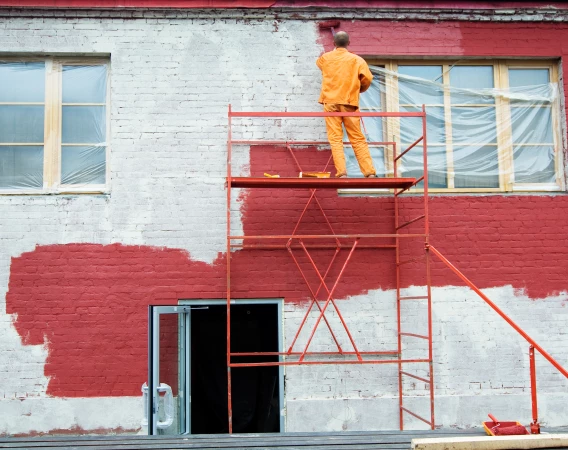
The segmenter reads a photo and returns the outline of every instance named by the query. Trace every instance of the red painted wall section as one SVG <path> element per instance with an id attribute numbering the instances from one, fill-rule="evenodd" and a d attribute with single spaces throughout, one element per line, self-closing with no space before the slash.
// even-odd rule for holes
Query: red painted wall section
<path id="1" fill-rule="evenodd" d="M 345 20 L 340 22 L 339 29 L 349 33 L 351 40 L 350 50 L 360 55 L 379 56 L 439 56 L 498 57 L 562 57 L 567 51 L 568 23 L 515 23 L 493 22 L 459 21 L 430 22 L 422 21 L 355 21 Z M 327 51 L 333 49 L 332 35 L 330 30 L 321 30 L 321 41 Z"/>
<path id="2" fill-rule="evenodd" d="M 175 249 L 119 245 L 68 244 L 39 247 L 12 260 L 6 311 L 16 315 L 15 324 L 24 344 L 48 344 L 49 352 L 44 374 L 50 377 L 48 395 L 69 397 L 139 395 L 147 371 L 147 304 L 176 304 L 179 299 L 223 298 L 226 294 L 225 259 L 223 254 L 212 264 L 193 261 L 187 252 Z M 494 196 L 460 197 L 438 196 L 431 200 L 432 243 L 482 288 L 511 284 L 537 299 L 566 290 L 568 242 L 563 231 L 568 215 L 568 196 Z M 232 258 L 234 298 L 284 297 L 286 301 L 299 302 L 308 300 L 308 292 L 286 251 L 246 251 L 236 251 Z M 252 190 L 242 195 L 244 228 L 247 234 L 290 233 L 307 199 L 308 192 Z M 318 197 L 337 233 L 392 231 L 392 198 L 338 198 L 336 191 L 318 192 Z M 394 256 L 392 250 L 357 250 L 336 293 L 341 298 L 379 288 L 392 288 L 394 281 Z M 296 172 L 286 149 L 260 148 L 251 152 L 252 176 L 279 166 L 281 174 Z M 299 156 L 304 169 L 322 169 L 328 157 L 328 152 L 305 150 Z M 458 280 L 438 262 L 433 264 L 433 283 L 438 286 L 459 285 Z M 326 232 L 317 209 L 312 204 L 301 232 Z M 402 282 L 408 285 L 425 283 L 423 265 L 410 265 Z M 403 221 L 420 215 L 420 197 L 405 199 Z M 322 270 L 332 251 L 313 251 L 314 258 Z M 347 252 L 342 250 L 340 258 L 329 278 L 334 280 Z M 417 254 L 421 247 L 419 240 L 413 248 L 405 247 L 404 255 Z M 298 253 L 302 266 L 308 268 L 308 261 Z M 419 232 L 419 225 L 412 225 L 408 231 Z M 312 272 L 310 282 L 317 282 Z"/>

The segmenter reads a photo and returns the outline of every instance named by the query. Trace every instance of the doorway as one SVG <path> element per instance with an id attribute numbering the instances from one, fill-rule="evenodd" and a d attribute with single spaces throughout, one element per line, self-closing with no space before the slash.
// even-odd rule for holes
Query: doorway
<path id="1" fill-rule="evenodd" d="M 228 427 L 226 344 L 226 300 L 190 300 L 180 302 L 179 306 L 163 307 L 150 307 L 150 331 L 149 374 L 154 394 L 148 408 L 153 420 L 149 421 L 148 434 L 197 434 L 228 433 Z M 284 430 L 284 372 L 282 366 L 232 368 L 233 433 L 252 433 L 279 432 Z M 278 300 L 233 300 L 231 308 L 231 352 L 280 352 L 282 348 L 282 302 Z M 276 356 L 249 356 L 233 357 L 233 363 L 276 362 L 282 357 Z"/>

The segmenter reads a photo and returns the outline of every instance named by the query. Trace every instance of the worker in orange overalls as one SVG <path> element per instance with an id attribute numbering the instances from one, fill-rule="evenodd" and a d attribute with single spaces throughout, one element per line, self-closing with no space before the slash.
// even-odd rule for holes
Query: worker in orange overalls
<path id="1" fill-rule="evenodd" d="M 316 63 L 321 70 L 323 76 L 321 94 L 318 101 L 324 105 L 324 112 L 356 112 L 359 108 L 359 94 L 367 90 L 371 84 L 373 77 L 366 62 L 360 57 L 346 50 L 350 42 L 347 32 L 339 31 L 334 36 L 335 49 L 322 55 Z M 365 177 L 376 177 L 376 173 L 365 137 L 361 130 L 359 117 L 325 117 L 326 125 L 337 177 L 347 177 L 345 158 L 343 147 L 343 136 L 342 123 L 343 123 L 358 162 L 361 171 Z"/>

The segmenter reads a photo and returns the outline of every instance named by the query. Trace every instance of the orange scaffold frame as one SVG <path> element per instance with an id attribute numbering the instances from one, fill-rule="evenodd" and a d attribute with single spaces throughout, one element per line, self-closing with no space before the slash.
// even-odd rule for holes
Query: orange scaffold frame
<path id="1" fill-rule="evenodd" d="M 424 249 L 429 244 L 428 207 L 428 175 L 426 170 L 419 179 L 398 177 L 398 165 L 401 158 L 413 149 L 422 147 L 423 167 L 427 167 L 426 115 L 424 106 L 421 111 L 389 113 L 381 112 L 333 113 L 321 112 L 234 112 L 229 105 L 228 119 L 227 200 L 227 350 L 229 432 L 232 432 L 231 367 L 290 365 L 345 364 L 398 364 L 398 374 L 400 418 L 400 429 L 404 427 L 403 413 L 407 413 L 426 423 L 430 428 L 434 430 L 434 400 L 432 356 L 432 323 L 429 252 L 425 251 L 426 291 L 423 296 L 401 297 L 400 280 L 401 270 L 405 265 L 421 258 L 404 261 L 400 259 L 400 239 L 424 239 Z M 300 173 L 302 168 L 294 153 L 294 146 L 325 145 L 329 143 L 316 141 L 241 140 L 233 139 L 232 118 L 285 118 L 322 117 L 334 116 L 417 118 L 422 119 L 422 135 L 404 151 L 397 153 L 397 142 L 368 142 L 374 146 L 392 147 L 394 177 L 384 178 L 257 178 L 232 176 L 232 159 L 233 145 L 281 145 L 287 147 Z M 230 344 L 231 330 L 230 320 L 231 308 L 231 250 L 236 249 L 287 249 L 310 293 L 311 302 L 287 351 L 283 352 L 232 352 Z M 396 254 L 397 330 L 397 349 L 390 351 L 360 351 L 333 296 L 335 291 L 356 248 L 393 249 Z M 231 236 L 231 192 L 232 188 L 299 189 L 309 189 L 311 194 L 291 234 L 251 236 Z M 389 188 L 394 196 L 394 234 L 336 234 L 317 196 L 317 189 L 338 189 L 343 188 Z M 403 403 L 403 376 L 411 377 L 428 384 L 430 393 L 429 420 L 406 408 Z M 405 332 L 401 330 L 401 301 L 416 301 L 427 300 L 428 335 Z M 423 214 L 405 223 L 399 223 L 399 197 L 424 180 L 423 198 Z M 297 231 L 308 207 L 313 201 L 320 211 L 329 229 L 329 235 L 299 235 Z M 316 330 L 323 323 L 327 325 L 338 351 L 326 352 L 310 352 L 309 347 Z M 402 355 L 402 338 L 427 340 L 429 353 L 422 358 L 404 359 Z M 347 351 L 342 348 L 325 315 L 330 303 L 334 308 L 353 349 Z M 304 349 L 300 351 L 294 351 L 294 347 L 314 305 L 320 311 Z M 335 251 L 325 272 L 320 272 L 310 254 L 310 249 L 331 248 Z M 299 250 L 306 255 L 319 280 L 319 286 L 315 288 L 311 286 L 293 250 Z M 326 279 L 329 271 L 341 250 L 346 249 L 344 241 L 349 241 L 348 254 L 332 286 Z M 270 356 L 295 357 L 294 361 L 284 360 L 271 362 L 233 363 L 231 358 L 239 356 Z M 413 363 L 428 364 L 428 377 L 421 377 L 404 370 L 406 365 Z M 422 220 L 425 227 L 421 233 L 402 233 L 403 228 Z M 266 244 L 245 244 L 250 239 L 255 240 L 284 241 L 282 245 Z M 360 242 L 377 238 L 390 240 L 388 244 L 365 244 Z M 313 244 L 309 242 L 332 238 L 336 244 Z M 318 300 L 318 296 L 323 288 L 326 299 Z M 331 162 L 331 154 L 324 171 Z M 333 359 L 334 355 L 345 359 Z"/>
<path id="2" fill-rule="evenodd" d="M 539 433 L 537 403 L 535 350 L 568 379 L 568 371 L 539 345 L 429 242 L 429 232 L 426 112 L 425 106 L 418 112 L 366 112 L 344 113 L 314 112 L 234 112 L 229 104 L 228 118 L 227 173 L 227 342 L 228 396 L 228 413 L 229 433 L 232 433 L 231 367 L 243 367 L 289 365 L 345 364 L 398 364 L 399 429 L 404 430 L 404 412 L 426 423 L 431 429 L 435 428 L 432 325 L 432 300 L 430 266 L 432 253 L 441 261 L 529 343 L 530 379 L 532 415 L 531 433 Z M 328 145 L 328 142 L 312 141 L 246 140 L 232 139 L 232 118 L 287 118 L 330 117 L 356 117 L 404 118 L 413 117 L 422 120 L 422 136 L 399 153 L 395 141 L 369 142 L 369 145 L 392 148 L 393 178 L 267 178 L 233 177 L 231 169 L 233 145 L 279 145 L 287 147 L 299 171 L 303 171 L 293 151 L 294 147 L 310 145 Z M 298 269 L 311 297 L 311 302 L 288 350 L 284 352 L 231 352 L 231 253 L 233 249 L 254 249 L 287 250 Z M 390 351 L 360 351 L 335 301 L 333 296 L 353 253 L 358 248 L 394 249 L 395 253 L 396 276 L 397 330 L 397 349 Z M 231 236 L 231 192 L 233 188 L 296 189 L 309 189 L 311 193 L 291 235 Z M 394 199 L 394 234 L 336 234 L 317 197 L 317 189 L 339 189 L 344 188 L 390 189 Z M 427 383 L 430 392 L 429 419 L 415 413 L 404 406 L 403 375 Z M 401 306 L 402 301 L 427 301 L 427 334 L 416 334 L 402 331 Z M 426 279 L 425 294 L 418 296 L 401 296 L 401 274 L 405 265 L 424 259 Z M 423 214 L 400 224 L 400 197 L 422 181 Z M 307 209 L 313 200 L 331 232 L 324 235 L 299 235 L 297 231 Z M 423 175 L 418 178 L 399 178 L 399 162 L 408 152 L 422 147 Z M 326 325 L 337 347 L 336 352 L 310 352 L 309 347 L 315 332 L 322 322 Z M 330 303 L 334 307 L 353 349 L 348 351 L 342 349 L 325 315 Z M 402 357 L 402 338 L 426 340 L 428 344 L 428 355 L 422 358 L 406 359 Z M 424 239 L 424 256 L 401 261 L 400 244 L 402 239 Z M 294 346 L 314 305 L 320 312 L 303 351 L 294 351 Z M 336 249 L 324 274 L 317 269 L 309 249 Z M 320 281 L 316 290 L 310 284 L 293 250 L 302 250 Z M 348 254 L 333 285 L 329 286 L 326 278 L 340 251 L 348 248 Z M 231 358 L 239 356 L 281 356 L 282 360 L 274 362 L 233 363 Z M 407 364 L 428 364 L 428 375 L 424 377 L 406 371 Z M 405 227 L 417 223 L 423 223 L 423 233 L 403 233 Z M 390 239 L 388 244 L 359 244 L 362 240 Z M 283 244 L 245 244 L 250 239 L 257 241 L 283 241 Z M 317 300 L 322 288 L 326 291 L 325 300 Z M 336 244 L 321 244 L 322 240 L 331 238 Z M 344 246 L 346 239 L 350 241 L 349 247 Z M 331 162 L 330 155 L 325 169 Z M 333 359 L 334 355 L 345 359 Z M 321 242 L 313 244 L 306 241 Z M 294 357 L 293 361 L 284 359 Z"/>

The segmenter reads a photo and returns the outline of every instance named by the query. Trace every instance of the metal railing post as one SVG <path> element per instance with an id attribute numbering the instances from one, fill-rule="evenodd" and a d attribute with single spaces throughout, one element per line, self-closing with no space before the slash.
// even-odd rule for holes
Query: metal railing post
<path id="1" fill-rule="evenodd" d="M 540 434 L 540 425 L 538 422 L 537 389 L 536 391 L 536 370 L 535 357 L 534 346 L 530 345 L 529 349 L 530 369 L 531 396 L 532 410 L 532 415 L 533 421 L 530 426 L 531 434 Z"/>

